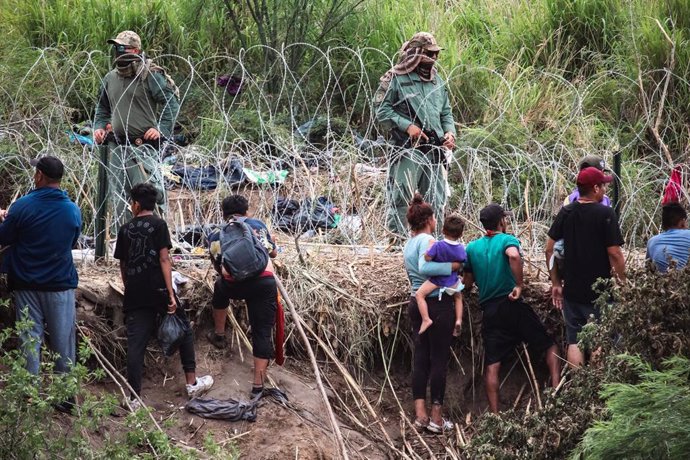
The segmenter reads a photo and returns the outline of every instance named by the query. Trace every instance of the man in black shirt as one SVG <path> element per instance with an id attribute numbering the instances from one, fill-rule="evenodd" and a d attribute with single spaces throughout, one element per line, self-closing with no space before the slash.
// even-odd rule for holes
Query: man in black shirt
<path id="1" fill-rule="evenodd" d="M 156 330 L 161 315 L 166 313 L 171 315 L 176 314 L 189 326 L 187 316 L 182 308 L 177 308 L 177 302 L 172 285 L 172 268 L 168 250 L 172 247 L 166 222 L 153 214 L 158 192 L 151 183 L 141 183 L 131 187 L 131 210 L 134 218 L 121 227 L 118 234 L 114 257 L 120 260 L 121 274 L 125 289 L 124 294 L 124 306 L 126 318 L 127 338 L 127 375 L 129 383 L 136 394 L 140 394 L 143 362 L 147 343 Z M 211 375 L 196 378 L 195 367 L 194 338 L 190 327 L 189 331 L 180 345 L 180 356 L 187 383 L 186 388 L 189 397 L 193 398 L 210 389 L 213 383 Z M 128 405 L 135 410 L 140 407 L 139 400 L 132 395 Z"/>
<path id="2" fill-rule="evenodd" d="M 546 252 L 547 265 L 552 256 L 555 241 L 563 238 L 565 250 L 565 269 L 562 275 L 554 267 L 550 270 L 553 302 L 557 309 L 563 309 L 566 325 L 567 359 L 571 367 L 580 367 L 584 362 L 584 355 L 577 344 L 577 335 L 592 314 L 598 320 L 600 312 L 595 303 L 598 296 L 593 287 L 598 279 L 610 280 L 612 271 L 619 281 L 625 281 L 625 263 L 621 248 L 623 241 L 615 210 L 600 203 L 606 192 L 607 186 L 614 178 L 593 167 L 588 167 L 578 172 L 577 185 L 580 197 L 574 202 L 562 208 L 558 214 L 548 233 Z"/>

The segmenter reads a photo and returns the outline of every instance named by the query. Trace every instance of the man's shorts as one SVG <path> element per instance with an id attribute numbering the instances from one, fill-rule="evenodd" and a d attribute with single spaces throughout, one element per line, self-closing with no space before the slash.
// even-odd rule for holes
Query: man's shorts
<path id="1" fill-rule="evenodd" d="M 544 351 L 555 344 L 554 340 L 548 335 L 542 323 L 529 305 L 521 300 L 512 301 L 506 296 L 492 299 L 481 304 L 483 311 L 482 333 L 484 342 L 485 354 L 485 366 L 500 362 L 515 350 L 516 346 L 523 342 L 527 343 L 532 351 L 539 352 Z"/>
<path id="2" fill-rule="evenodd" d="M 276 319 L 277 299 L 277 286 L 274 276 L 257 277 L 241 282 L 229 282 L 218 276 L 214 285 L 212 304 L 214 309 L 228 309 L 230 299 L 242 300 L 246 301 L 251 332 L 253 352 L 253 356 L 257 358 L 270 359 L 274 358 L 273 328 Z"/>
<path id="3" fill-rule="evenodd" d="M 600 309 L 592 303 L 585 303 L 575 302 L 564 299 L 564 303 L 563 312 L 565 320 L 566 332 L 566 340 L 568 345 L 574 344 L 578 344 L 577 336 L 581 331 L 584 325 L 589 321 L 590 315 L 593 315 L 597 321 L 600 317 Z"/>

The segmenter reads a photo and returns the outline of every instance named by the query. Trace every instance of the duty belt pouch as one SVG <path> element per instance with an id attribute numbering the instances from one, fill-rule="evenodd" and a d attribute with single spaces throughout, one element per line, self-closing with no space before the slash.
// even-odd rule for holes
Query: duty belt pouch
<path id="1" fill-rule="evenodd" d="M 116 136 L 115 139 L 117 144 L 123 146 L 130 146 L 135 148 L 143 145 L 147 145 L 157 150 L 161 150 L 160 149 L 162 138 L 155 140 L 150 141 L 142 138 L 144 137 L 133 139 L 126 136 Z"/>

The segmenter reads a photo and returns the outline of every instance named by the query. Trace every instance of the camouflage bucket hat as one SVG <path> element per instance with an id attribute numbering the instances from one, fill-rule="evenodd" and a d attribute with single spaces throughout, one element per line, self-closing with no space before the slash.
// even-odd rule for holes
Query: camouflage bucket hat
<path id="1" fill-rule="evenodd" d="M 422 48 L 428 51 L 437 52 L 444 48 L 439 47 L 434 37 L 431 33 L 425 32 L 418 32 L 410 39 L 408 43 L 410 48 Z"/>
<path id="2" fill-rule="evenodd" d="M 123 45 L 139 49 L 141 49 L 141 40 L 138 34 L 132 31 L 127 30 L 121 32 L 113 39 L 109 39 L 106 43 L 112 44 L 116 44 Z"/>

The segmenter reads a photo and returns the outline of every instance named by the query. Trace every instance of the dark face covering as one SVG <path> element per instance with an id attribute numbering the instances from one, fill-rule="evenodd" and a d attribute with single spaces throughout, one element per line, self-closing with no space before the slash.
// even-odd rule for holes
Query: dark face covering
<path id="1" fill-rule="evenodd" d="M 119 52 L 116 48 L 115 55 L 115 59 L 114 61 L 119 75 L 126 78 L 135 76 L 143 59 L 143 56 L 133 53 Z"/>
<path id="2" fill-rule="evenodd" d="M 436 59 L 425 55 L 423 55 L 418 65 L 417 66 L 416 71 L 422 79 L 427 81 L 431 80 L 432 76 L 432 71 L 436 62 Z"/>

